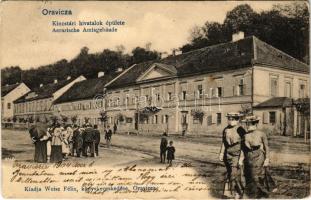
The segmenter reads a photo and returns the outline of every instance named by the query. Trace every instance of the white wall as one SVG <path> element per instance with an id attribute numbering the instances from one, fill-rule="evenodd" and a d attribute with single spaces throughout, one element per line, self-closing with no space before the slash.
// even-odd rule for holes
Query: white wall
<path id="1" fill-rule="evenodd" d="M 3 108 L 0 108 L 3 110 L 3 114 L 2 118 L 12 118 L 14 113 L 13 111 L 14 107 L 13 102 L 14 101 L 19 98 L 31 90 L 23 83 L 21 83 L 21 84 L 5 96 L 3 98 Z M 10 109 L 9 110 L 7 106 L 9 102 L 11 105 Z"/>

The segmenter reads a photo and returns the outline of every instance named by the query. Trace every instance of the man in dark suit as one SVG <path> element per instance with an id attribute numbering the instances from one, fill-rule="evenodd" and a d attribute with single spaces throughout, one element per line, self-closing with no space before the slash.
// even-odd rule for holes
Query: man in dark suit
<path id="1" fill-rule="evenodd" d="M 94 139 L 95 137 L 94 130 L 91 124 L 88 124 L 86 128 L 85 127 L 84 136 L 84 154 L 83 154 L 86 158 L 87 156 L 87 152 L 88 148 L 90 149 L 91 157 L 94 157 Z"/>
<path id="2" fill-rule="evenodd" d="M 105 138 L 107 145 L 108 148 L 110 148 L 110 144 L 112 135 L 112 129 L 111 131 L 110 126 L 107 126 L 107 129 L 105 131 Z"/>
<path id="3" fill-rule="evenodd" d="M 166 152 L 168 143 L 167 138 L 167 134 L 168 133 L 164 132 L 161 139 L 160 148 L 160 152 L 161 164 L 162 162 L 165 163 L 166 157 Z"/>
<path id="4" fill-rule="evenodd" d="M 100 155 L 98 153 L 98 148 L 100 141 L 100 131 L 98 130 L 98 126 L 96 125 L 94 125 L 94 136 L 95 150 L 96 156 Z"/>

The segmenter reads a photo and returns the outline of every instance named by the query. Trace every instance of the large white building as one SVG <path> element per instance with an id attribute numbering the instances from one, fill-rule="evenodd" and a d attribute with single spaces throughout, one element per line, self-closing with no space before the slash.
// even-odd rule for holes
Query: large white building
<path id="1" fill-rule="evenodd" d="M 297 134 L 297 128 L 309 118 L 299 119 L 294 102 L 290 106 L 291 113 L 278 104 L 271 107 L 263 107 L 267 101 L 274 102 L 276 97 L 287 97 L 293 102 L 300 98 L 304 99 L 309 97 L 309 66 L 264 42 L 255 37 L 247 37 L 245 38 L 235 38 L 236 41 L 215 45 L 155 61 L 146 62 L 135 65 L 124 71 L 118 78 L 107 85 L 107 109 L 108 122 L 112 125 L 116 123 L 119 131 L 129 132 L 160 133 L 166 131 L 170 133 L 180 133 L 185 129 L 189 134 L 220 133 L 227 124 L 225 115 L 229 112 L 252 112 L 258 115 L 263 119 L 259 126 L 277 134 Z M 278 127 L 279 124 L 283 124 L 287 121 L 286 126 Z M 309 131 L 309 126 L 304 128 Z"/>

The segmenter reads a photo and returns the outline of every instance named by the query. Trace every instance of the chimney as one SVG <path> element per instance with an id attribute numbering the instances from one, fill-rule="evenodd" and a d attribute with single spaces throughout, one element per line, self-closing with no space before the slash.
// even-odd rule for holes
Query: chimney
<path id="1" fill-rule="evenodd" d="M 71 76 L 67 76 L 67 80 L 70 80 L 71 78 Z"/>
<path id="2" fill-rule="evenodd" d="M 120 66 L 119 69 L 118 67 L 116 71 L 118 72 L 122 72 L 123 70 L 122 66 L 121 68 Z"/>
<path id="3" fill-rule="evenodd" d="M 105 72 L 100 71 L 99 73 L 98 71 L 98 78 L 99 78 L 104 76 Z"/>
<path id="4" fill-rule="evenodd" d="M 43 85 L 42 82 L 39 86 L 40 88 L 44 86 Z"/>
<path id="5" fill-rule="evenodd" d="M 164 58 L 168 57 L 168 53 L 166 52 L 162 52 L 161 55 L 161 59 Z"/>
<path id="6" fill-rule="evenodd" d="M 182 54 L 182 51 L 178 49 L 173 49 L 172 52 L 173 57 L 174 56 Z"/>
<path id="7" fill-rule="evenodd" d="M 54 79 L 54 84 L 58 83 L 58 80 L 56 79 Z"/>
<path id="8" fill-rule="evenodd" d="M 240 31 L 239 32 L 232 34 L 232 42 L 234 42 L 240 40 L 244 38 L 244 32 Z"/>

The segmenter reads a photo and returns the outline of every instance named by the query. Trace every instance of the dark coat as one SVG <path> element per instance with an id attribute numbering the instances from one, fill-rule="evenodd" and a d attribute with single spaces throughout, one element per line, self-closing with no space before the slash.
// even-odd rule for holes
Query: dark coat
<path id="1" fill-rule="evenodd" d="M 160 147 L 160 151 L 162 152 L 167 150 L 166 149 L 168 144 L 167 138 L 163 136 L 161 139 Z"/>
<path id="2" fill-rule="evenodd" d="M 73 141 L 73 144 L 75 149 L 81 149 L 83 146 L 83 141 L 82 132 L 81 134 L 80 130 L 76 129 L 78 130 L 74 130 L 73 135 L 73 139 L 72 137 Z"/>
<path id="3" fill-rule="evenodd" d="M 167 160 L 174 160 L 175 158 L 174 154 L 175 152 L 175 148 L 173 146 L 169 146 L 166 148 L 167 152 Z"/>
<path id="4" fill-rule="evenodd" d="M 107 130 L 109 131 L 105 130 L 105 139 L 107 140 L 111 140 L 112 134 L 112 130 L 111 129 Z"/>
<path id="5" fill-rule="evenodd" d="M 94 137 L 95 143 L 100 143 L 100 133 L 98 129 L 94 129 Z"/>
<path id="6" fill-rule="evenodd" d="M 87 128 L 86 128 L 83 135 L 84 137 L 84 142 L 94 142 L 95 137 L 95 133 L 93 128 L 89 127 Z"/>

